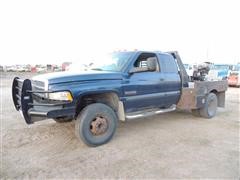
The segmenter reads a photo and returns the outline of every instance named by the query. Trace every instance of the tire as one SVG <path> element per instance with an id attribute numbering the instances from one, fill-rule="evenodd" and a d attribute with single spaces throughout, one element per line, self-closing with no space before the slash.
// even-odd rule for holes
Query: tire
<path id="1" fill-rule="evenodd" d="M 71 122 L 73 119 L 73 117 L 60 117 L 58 118 L 54 118 L 54 121 L 58 122 L 56 123 L 60 123 Z"/>
<path id="2" fill-rule="evenodd" d="M 104 144 L 110 141 L 114 134 L 116 130 L 118 120 L 116 114 L 113 110 L 113 109 L 106 105 L 101 103 L 95 103 L 87 106 L 83 109 L 77 118 L 76 122 L 75 123 L 75 133 L 78 139 L 81 139 L 86 145 L 94 147 L 97 146 Z"/>
<path id="3" fill-rule="evenodd" d="M 217 97 L 214 93 L 210 93 L 210 95 L 209 93 L 206 99 L 206 104 L 205 102 L 204 107 L 202 107 L 199 111 L 199 113 L 202 117 L 207 118 L 211 118 L 215 116 L 216 114 L 218 102 Z"/>

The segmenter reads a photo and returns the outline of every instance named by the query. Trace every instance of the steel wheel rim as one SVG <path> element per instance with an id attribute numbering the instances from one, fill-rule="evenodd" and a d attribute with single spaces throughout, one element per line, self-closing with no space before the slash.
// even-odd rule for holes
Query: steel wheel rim
<path id="1" fill-rule="evenodd" d="M 91 135 L 98 136 L 103 134 L 107 131 L 108 127 L 108 123 L 107 119 L 101 116 L 98 116 L 96 117 L 91 121 L 90 126 L 90 132 L 93 134 Z"/>

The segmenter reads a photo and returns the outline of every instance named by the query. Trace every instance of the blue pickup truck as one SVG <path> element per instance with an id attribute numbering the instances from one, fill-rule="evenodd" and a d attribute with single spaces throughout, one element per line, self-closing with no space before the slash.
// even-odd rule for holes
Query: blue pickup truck
<path id="1" fill-rule="evenodd" d="M 94 67 L 90 70 L 81 72 L 59 72 L 39 75 L 29 79 L 21 79 L 15 76 L 12 86 L 12 97 L 16 110 L 21 112 L 27 124 L 31 124 L 35 122 L 50 118 L 58 122 L 75 121 L 75 130 L 76 136 L 89 146 L 97 146 L 108 142 L 113 136 L 116 130 L 118 120 L 123 121 L 173 111 L 177 109 L 191 110 L 195 115 L 210 118 L 214 117 L 216 113 L 217 107 L 224 107 L 225 101 L 225 92 L 227 89 L 227 81 L 198 81 L 191 83 L 189 79 L 178 52 L 174 51 L 170 52 L 156 52 L 130 51 L 128 52 L 116 52 L 111 55 L 109 61 L 98 59 L 102 64 Z"/>

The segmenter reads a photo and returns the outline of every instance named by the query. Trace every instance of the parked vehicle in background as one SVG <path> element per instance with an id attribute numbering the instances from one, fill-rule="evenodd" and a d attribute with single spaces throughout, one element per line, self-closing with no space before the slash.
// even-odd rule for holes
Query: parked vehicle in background
<path id="1" fill-rule="evenodd" d="M 6 72 L 30 72 L 31 70 L 31 65 L 12 65 L 10 66 L 6 66 L 5 69 Z"/>
<path id="2" fill-rule="evenodd" d="M 213 64 L 211 67 L 207 77 L 209 81 L 210 79 L 211 81 L 215 80 L 227 80 L 227 78 L 230 72 L 231 65 L 227 64 Z"/>
<path id="3" fill-rule="evenodd" d="M 58 65 L 54 67 L 53 66 L 53 71 L 56 72 L 61 72 L 62 70 L 62 66 L 58 66 Z"/>
<path id="4" fill-rule="evenodd" d="M 14 65 L 10 65 L 12 66 L 6 66 L 6 71 L 9 72 L 16 72 L 17 71 L 17 67 Z"/>
<path id="5" fill-rule="evenodd" d="M 46 66 L 42 65 L 36 65 L 36 72 L 40 73 L 47 72 L 47 66 L 45 65 Z"/>
<path id="6" fill-rule="evenodd" d="M 88 70 L 88 66 L 86 64 L 78 63 L 73 63 L 71 64 L 65 68 L 65 71 L 87 71 Z"/>
<path id="7" fill-rule="evenodd" d="M 229 86 L 233 86 L 240 87 L 240 64 L 235 65 L 233 66 L 231 71 L 230 72 L 229 76 L 228 77 L 228 84 Z"/>
<path id="8" fill-rule="evenodd" d="M 17 72 L 30 72 L 31 70 L 31 65 L 16 65 L 17 68 L 16 69 Z"/>
<path id="9" fill-rule="evenodd" d="M 68 65 L 69 66 L 73 63 L 71 62 L 63 62 L 62 65 L 62 71 L 66 71 L 68 69 Z"/>
<path id="10" fill-rule="evenodd" d="M 19 72 L 25 72 L 26 70 L 26 68 L 22 65 L 17 65 L 17 67 L 16 71 Z"/>

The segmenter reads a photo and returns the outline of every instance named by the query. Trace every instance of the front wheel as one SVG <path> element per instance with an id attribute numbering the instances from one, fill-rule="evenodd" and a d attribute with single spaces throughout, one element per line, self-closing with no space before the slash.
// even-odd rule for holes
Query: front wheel
<path id="1" fill-rule="evenodd" d="M 76 136 L 89 146 L 98 146 L 106 143 L 111 140 L 116 130 L 118 120 L 116 114 L 113 110 L 113 109 L 106 105 L 101 103 L 96 103 L 88 105 L 84 108 L 77 118 L 76 122 L 75 123 L 75 132 Z"/>

